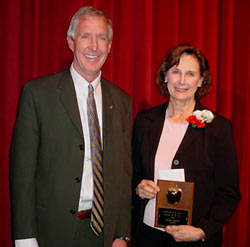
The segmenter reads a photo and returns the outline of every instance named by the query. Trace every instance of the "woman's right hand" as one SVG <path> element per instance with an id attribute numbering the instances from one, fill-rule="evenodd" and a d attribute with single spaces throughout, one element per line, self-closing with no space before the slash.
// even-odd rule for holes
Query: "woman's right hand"
<path id="1" fill-rule="evenodd" d="M 160 188 L 151 180 L 142 180 L 138 185 L 136 188 L 136 194 L 142 199 L 152 199 L 156 197 L 156 195 L 160 190 Z"/>

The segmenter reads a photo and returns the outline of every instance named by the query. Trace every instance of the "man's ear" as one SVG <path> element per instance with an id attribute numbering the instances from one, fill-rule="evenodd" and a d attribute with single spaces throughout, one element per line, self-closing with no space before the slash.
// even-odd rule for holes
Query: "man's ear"
<path id="1" fill-rule="evenodd" d="M 110 41 L 108 47 L 108 53 L 109 53 L 111 49 L 112 41 Z"/>
<path id="2" fill-rule="evenodd" d="M 67 41 L 69 49 L 73 52 L 74 48 L 74 41 L 71 37 L 67 37 Z"/>

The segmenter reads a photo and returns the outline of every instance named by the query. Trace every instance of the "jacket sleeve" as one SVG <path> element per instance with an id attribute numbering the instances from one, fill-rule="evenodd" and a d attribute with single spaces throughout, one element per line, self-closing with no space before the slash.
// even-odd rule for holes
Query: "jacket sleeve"
<path id="1" fill-rule="evenodd" d="M 19 103 L 19 108 L 12 141 L 11 154 L 11 189 L 12 199 L 13 221 L 14 239 L 20 239 L 36 237 L 36 227 L 35 204 L 35 178 L 37 162 L 37 152 L 39 145 L 39 129 L 34 101 L 31 91 L 28 84 L 26 84 L 23 89 Z"/>
<path id="2" fill-rule="evenodd" d="M 208 215 L 201 219 L 198 225 L 203 229 L 206 234 L 206 238 L 209 239 L 219 230 L 220 230 L 234 212 L 236 209 L 237 205 L 241 198 L 239 189 L 238 188 L 238 177 L 236 156 L 233 141 L 231 124 L 229 120 L 225 120 L 219 129 L 220 130 L 216 133 L 214 151 L 215 149 L 215 155 L 214 160 L 215 164 L 214 169 L 214 180 L 215 190 L 214 197 L 211 208 Z"/>
<path id="3" fill-rule="evenodd" d="M 119 210 L 119 218 L 116 229 L 116 236 L 114 237 L 130 237 L 131 231 L 131 190 L 132 171 L 131 150 L 131 137 L 132 115 L 132 101 L 129 99 L 126 109 L 127 114 L 124 118 L 126 123 L 125 125 L 126 127 L 123 134 L 123 151 L 124 155 L 123 160 L 124 158 L 123 165 L 122 174 L 121 179 L 122 177 L 121 185 L 122 183 L 121 204 L 120 202 L 121 207 Z"/>
<path id="4" fill-rule="evenodd" d="M 141 180 L 142 176 L 141 175 L 140 158 L 140 153 L 138 149 L 138 145 L 139 139 L 138 135 L 139 133 L 138 128 L 139 130 L 139 116 L 137 115 L 134 125 L 132 139 L 132 151 L 133 169 L 133 178 L 132 182 L 133 194 L 137 186 Z"/>
<path id="5" fill-rule="evenodd" d="M 136 189 L 137 185 L 141 182 L 142 179 L 144 179 L 143 172 L 142 159 L 141 144 L 144 138 L 143 137 L 144 131 L 147 125 L 145 121 L 143 121 L 144 117 L 142 112 L 140 112 L 137 116 L 135 120 L 133 131 L 132 140 L 132 153 L 133 169 L 132 190 L 132 205 L 133 203 L 132 212 L 132 234 L 135 234 L 136 231 L 139 223 L 141 222 L 143 215 L 144 211 L 144 207 L 148 201 L 148 199 L 144 199 L 142 200 L 136 193 Z"/>
<path id="6" fill-rule="evenodd" d="M 144 138 L 143 137 L 144 129 L 146 125 L 146 123 L 143 119 L 143 114 L 141 111 L 137 116 L 135 120 L 133 131 L 132 140 L 132 151 L 133 171 L 133 178 L 132 183 L 133 197 L 133 201 L 135 201 L 140 198 L 136 195 L 135 191 L 137 186 L 141 181 L 143 178 L 143 169 L 141 157 L 142 153 L 141 152 L 141 142 L 142 142 Z"/>

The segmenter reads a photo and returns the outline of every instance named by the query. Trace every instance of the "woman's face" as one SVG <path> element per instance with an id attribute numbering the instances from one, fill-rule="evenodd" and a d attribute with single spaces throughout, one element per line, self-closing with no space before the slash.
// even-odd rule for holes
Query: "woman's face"
<path id="1" fill-rule="evenodd" d="M 179 101 L 188 102 L 195 99 L 195 93 L 198 87 L 202 86 L 202 82 L 203 78 L 201 78 L 200 73 L 200 67 L 197 59 L 193 55 L 183 54 L 180 59 L 180 60 L 179 64 L 172 67 L 168 70 L 166 77 L 167 84 L 169 93 L 171 98 Z"/>

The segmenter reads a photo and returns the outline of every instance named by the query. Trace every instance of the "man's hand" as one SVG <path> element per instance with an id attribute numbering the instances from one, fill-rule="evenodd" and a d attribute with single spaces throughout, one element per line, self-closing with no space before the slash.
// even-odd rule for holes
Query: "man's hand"
<path id="1" fill-rule="evenodd" d="M 118 238 L 114 240 L 112 244 L 112 247 L 127 247 L 127 244 L 125 240 L 122 240 Z"/>
<path id="2" fill-rule="evenodd" d="M 186 225 L 177 225 L 179 226 L 174 225 L 170 225 L 165 228 L 165 231 L 171 235 L 172 235 L 176 242 L 191 241 L 198 241 L 203 239 L 204 237 L 205 239 L 205 234 L 204 232 L 201 228 L 197 228 L 192 226 Z"/>

